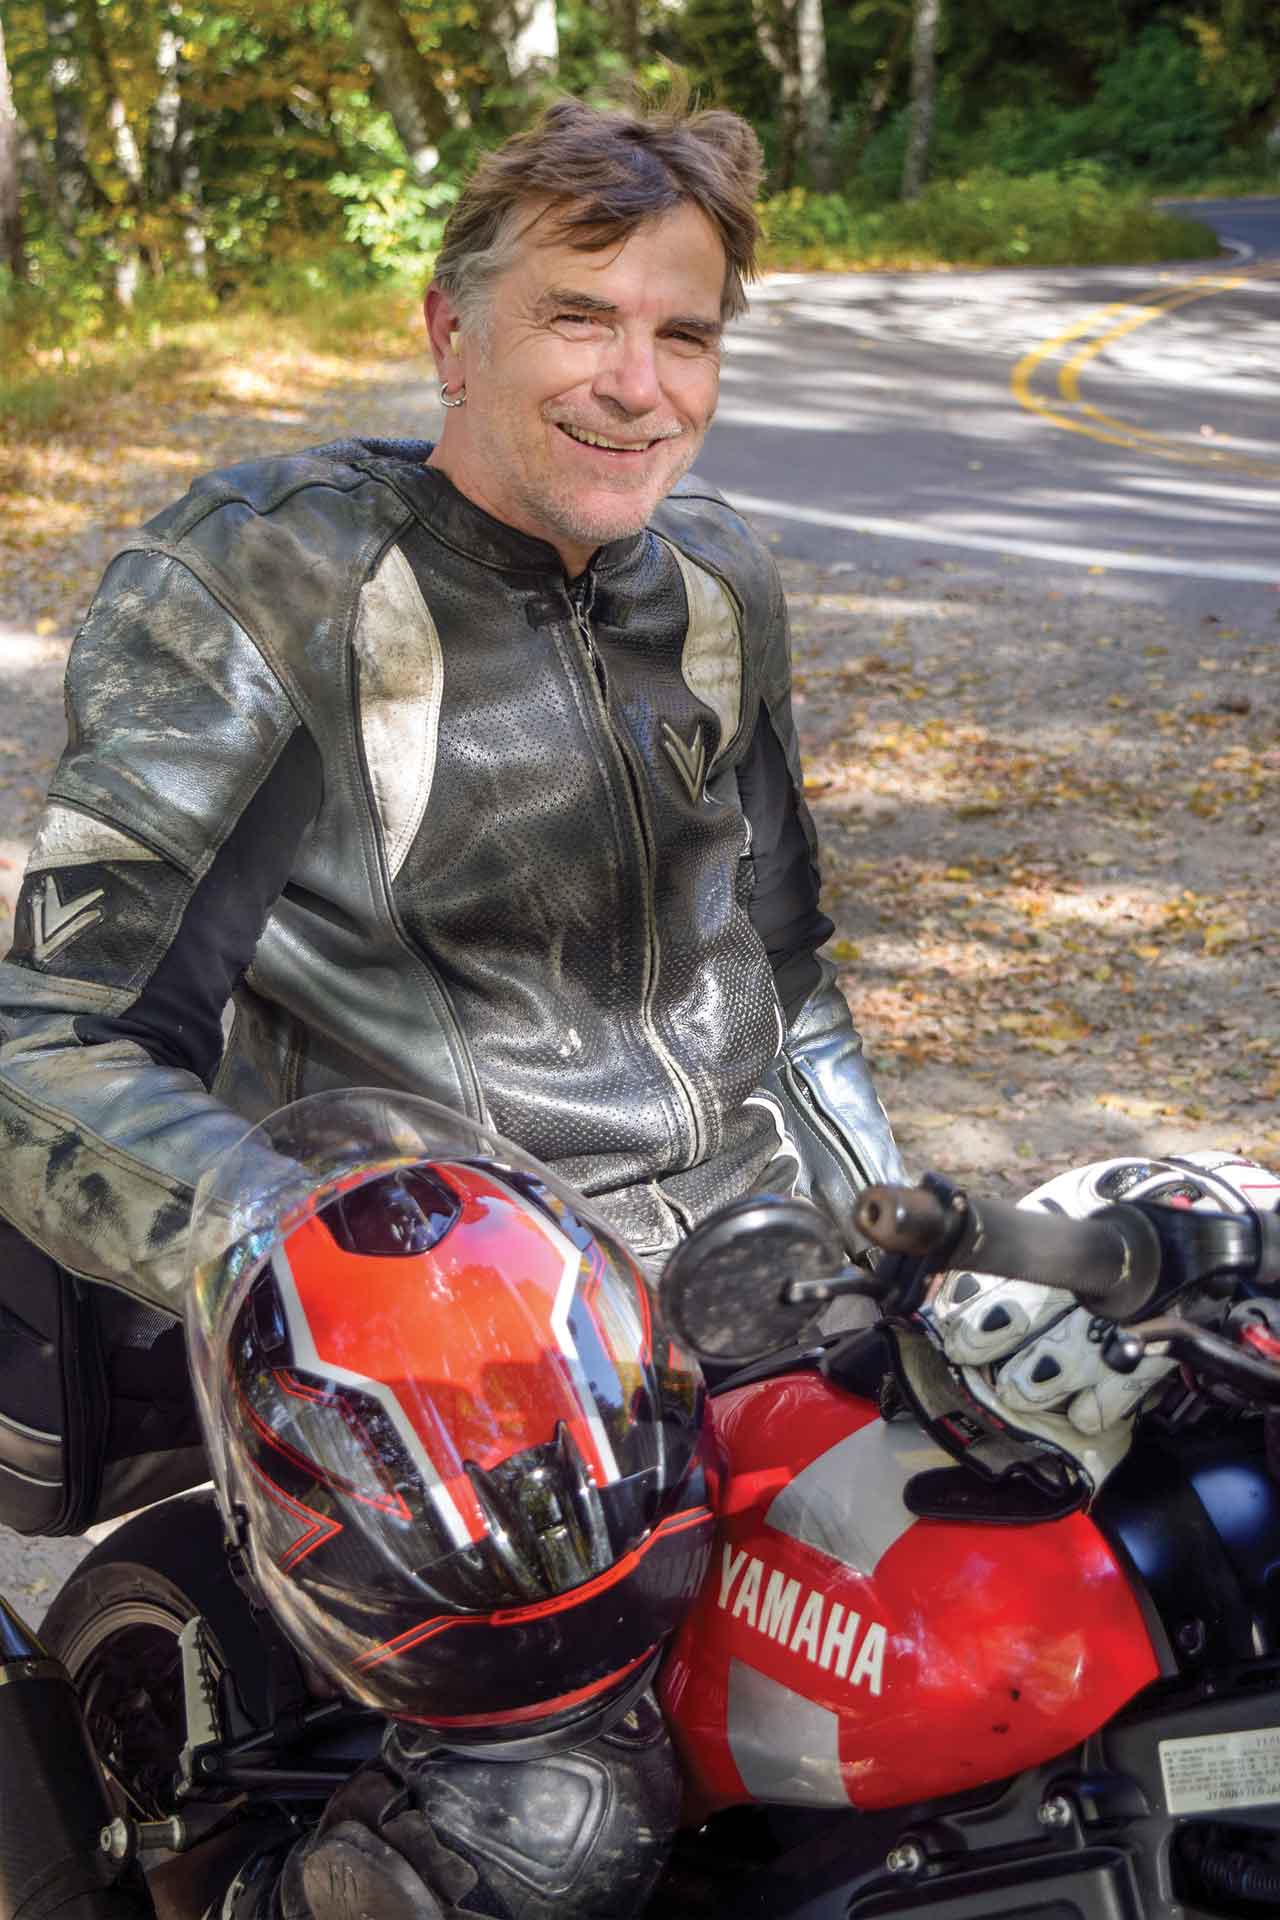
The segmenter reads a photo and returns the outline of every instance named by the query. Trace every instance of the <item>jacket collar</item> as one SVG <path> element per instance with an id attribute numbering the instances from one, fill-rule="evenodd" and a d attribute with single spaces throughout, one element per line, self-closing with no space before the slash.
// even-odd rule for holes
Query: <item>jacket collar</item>
<path id="1" fill-rule="evenodd" d="M 339 453 L 351 463 L 392 483 L 423 524 L 449 545 L 483 565 L 510 571 L 530 572 L 564 581 L 565 569 L 557 550 L 549 543 L 522 532 L 493 517 L 462 494 L 441 470 L 425 465 L 434 443 L 417 440 L 391 441 L 367 439 L 323 451 Z M 599 577 L 615 573 L 635 559 L 647 536 L 644 531 L 601 546 L 593 555 L 586 571 Z"/>

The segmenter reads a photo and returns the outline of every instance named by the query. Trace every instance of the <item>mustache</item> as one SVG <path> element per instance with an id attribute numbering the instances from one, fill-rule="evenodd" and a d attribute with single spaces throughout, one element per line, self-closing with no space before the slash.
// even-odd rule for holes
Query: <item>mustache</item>
<path id="1" fill-rule="evenodd" d="M 634 427 L 629 430 L 617 424 L 604 424 L 569 418 L 551 417 L 550 423 L 567 430 L 588 434 L 600 438 L 635 447 L 646 446 L 680 437 L 687 431 L 681 426 L 668 427 L 655 431 L 637 433 Z"/>

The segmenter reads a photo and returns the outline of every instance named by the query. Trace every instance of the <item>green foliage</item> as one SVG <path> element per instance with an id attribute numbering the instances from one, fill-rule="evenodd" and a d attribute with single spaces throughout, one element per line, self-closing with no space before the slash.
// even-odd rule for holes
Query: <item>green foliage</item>
<path id="1" fill-rule="evenodd" d="M 4 359 L 45 351 L 65 356 L 88 336 L 101 330 L 109 307 L 105 280 L 50 249 L 32 247 L 27 262 L 33 280 L 20 286 L 6 273 L 0 288 L 0 346 Z"/>
<path id="2" fill-rule="evenodd" d="M 1180 257 L 1193 259 L 1214 251 L 1215 244 L 1203 226 L 1154 211 L 1140 192 L 1110 189 L 1099 167 L 1084 161 L 1062 172 L 1044 172 L 1017 180 L 990 169 L 953 182 L 934 183 L 915 201 L 867 209 L 839 196 L 814 196 L 797 189 L 769 200 L 763 208 L 767 261 L 774 267 L 880 267 L 942 263 L 981 265 L 1100 264 Z"/>
<path id="3" fill-rule="evenodd" d="M 405 166 L 389 115 L 375 111 L 366 98 L 358 137 L 348 145 L 350 168 L 331 175 L 326 185 L 342 207 L 345 237 L 351 248 L 349 270 L 352 280 L 424 278 L 441 240 L 447 216 L 459 193 L 458 179 L 437 177 L 429 186 L 415 179 Z"/>
<path id="4" fill-rule="evenodd" d="M 960 177 L 977 169 L 993 169 L 1016 176 L 1067 170 L 1083 160 L 1097 164 L 1112 181 L 1148 181 L 1159 186 L 1221 169 L 1230 149 L 1228 116 L 1205 81 L 1202 61 L 1195 45 L 1159 23 L 1146 30 L 1098 69 L 1089 99 L 1081 105 L 1051 104 L 1044 96 L 1006 97 L 975 117 L 972 96 L 954 72 L 943 80 L 932 149 L 933 177 Z M 855 174 L 844 172 L 848 190 L 869 205 L 893 198 L 900 178 L 907 135 L 907 114 L 902 108 L 868 144 Z"/>
<path id="5" fill-rule="evenodd" d="M 1245 132 L 1260 113 L 1274 107 L 1280 46 L 1280 22 L 1273 7 L 1265 14 L 1248 0 L 1221 0 L 1216 19 L 1211 10 L 1184 15 L 1181 25 L 1195 40 L 1199 53 L 1199 80 L 1210 100 L 1235 128 Z"/>
<path id="6" fill-rule="evenodd" d="M 1093 152 L 1121 169 L 1143 174 L 1154 180 L 1165 180 L 1209 166 L 1225 152 L 1228 120 L 1202 81 L 1197 50 L 1165 25 L 1152 25 L 1102 69 L 1095 98 L 1084 111 L 1084 134 Z"/>
<path id="7" fill-rule="evenodd" d="M 92 191 L 72 220 L 58 209 L 54 101 L 44 0 L 5 0 L 5 37 L 18 110 L 30 137 L 22 186 L 31 286 L 0 292 L 4 337 L 17 353 L 73 357 L 84 343 L 145 334 L 250 293 L 277 314 L 423 278 L 473 158 L 533 112 L 553 81 L 512 75 L 506 34 L 510 0 L 397 0 L 421 83 L 443 109 L 439 165 L 429 182 L 416 176 L 354 33 L 352 0 L 177 0 L 80 0 L 76 3 L 75 88 Z M 1280 177 L 1280 160 L 1264 145 L 1280 94 L 1280 4 L 1265 0 L 1091 0 L 947 0 L 930 173 L 936 184 L 913 214 L 896 209 L 905 145 L 909 0 L 854 0 L 826 10 L 836 174 L 844 199 L 773 198 L 767 215 L 775 243 L 815 256 L 1022 259 L 1118 257 L 1125 245 L 1158 248 L 1160 232 L 1122 196 L 1099 199 L 1102 184 L 1161 184 L 1185 192 L 1204 180 L 1263 187 Z M 775 0 L 642 0 L 642 77 L 670 59 L 685 68 L 699 96 L 746 114 L 774 164 L 784 147 L 782 81 L 762 48 L 754 8 L 772 19 L 776 47 L 786 42 L 788 11 Z M 585 98 L 615 98 L 629 76 L 613 8 L 593 0 L 559 0 L 559 86 Z M 182 136 L 156 159 L 162 125 L 164 34 L 178 27 Z M 131 266 L 142 273 L 132 318 L 117 299 Z M 141 180 L 118 136 L 120 114 L 142 165 Z M 208 284 L 197 280 L 196 228 L 203 239 Z"/>

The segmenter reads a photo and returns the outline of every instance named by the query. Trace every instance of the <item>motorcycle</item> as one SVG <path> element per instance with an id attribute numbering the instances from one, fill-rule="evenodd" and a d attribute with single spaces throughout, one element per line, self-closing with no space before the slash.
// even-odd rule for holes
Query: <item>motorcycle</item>
<path id="1" fill-rule="evenodd" d="M 1027 1212 L 927 1177 L 919 1188 L 872 1188 L 860 1197 L 855 1225 L 885 1253 L 875 1271 L 848 1265 L 830 1227 L 806 1202 L 766 1196 L 741 1201 L 693 1232 L 668 1265 L 660 1291 L 671 1324 L 713 1379 L 708 1405 L 720 1465 L 716 1534 L 706 1578 L 664 1656 L 656 1691 L 686 1772 L 685 1825 L 651 1913 L 724 1913 L 780 1920 L 1213 1920 L 1280 1909 L 1280 1331 L 1268 1296 L 1280 1287 L 1280 1218 L 1119 1204 L 1083 1221 Z M 320 1683 L 261 1604 L 212 1497 L 196 1492 L 147 1510 L 105 1539 L 56 1596 L 39 1640 L 0 1605 L 0 1741 L 16 1740 L 51 1783 L 44 1832 L 0 1833 L 0 1909 L 8 1920 L 194 1920 L 265 1840 L 309 1829 L 330 1793 L 379 1748 L 384 1721 Z M 1066 1287 L 1094 1310 L 1109 1365 L 1131 1371 L 1153 1343 L 1182 1362 L 1096 1497 L 1055 1449 L 1021 1442 L 962 1390 L 922 1317 L 933 1275 L 966 1266 Z M 815 1313 L 843 1294 L 873 1297 L 883 1318 L 859 1333 L 824 1337 L 808 1331 Z"/>

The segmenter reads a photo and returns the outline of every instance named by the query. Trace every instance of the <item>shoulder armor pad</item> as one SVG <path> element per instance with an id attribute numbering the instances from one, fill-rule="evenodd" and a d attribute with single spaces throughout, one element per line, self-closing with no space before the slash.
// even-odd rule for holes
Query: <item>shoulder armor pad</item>
<path id="1" fill-rule="evenodd" d="M 750 645 L 759 644 L 779 614 L 780 588 L 773 559 L 757 535 L 714 487 L 693 475 L 687 475 L 661 504 L 650 520 L 653 529 L 682 550 L 689 559 L 723 579 L 742 608 L 744 632 Z"/>
<path id="2" fill-rule="evenodd" d="M 255 640 L 305 711 L 316 697 L 306 682 L 331 673 L 344 648 L 358 594 L 382 555 L 413 516 L 392 482 L 395 459 L 421 458 L 426 447 L 351 440 L 298 453 L 244 463 L 200 477 L 183 499 L 153 519 L 132 546 L 169 556 L 187 568 Z"/>

